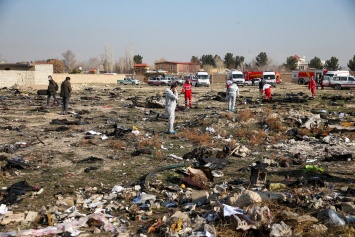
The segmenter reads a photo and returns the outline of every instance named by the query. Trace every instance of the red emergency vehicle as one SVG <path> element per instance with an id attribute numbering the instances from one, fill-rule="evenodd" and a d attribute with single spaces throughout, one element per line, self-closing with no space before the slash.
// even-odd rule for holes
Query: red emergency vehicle
<path id="1" fill-rule="evenodd" d="M 263 77 L 263 72 L 261 71 L 244 71 L 244 75 L 245 81 L 249 81 L 255 78 L 259 78 L 262 79 Z M 276 79 L 276 83 L 279 84 L 282 82 L 281 77 L 279 72 L 275 72 Z"/>
<path id="2" fill-rule="evenodd" d="M 315 80 L 321 76 L 323 77 L 328 71 L 329 70 L 304 70 L 300 71 L 292 71 L 292 82 L 294 82 L 303 85 L 308 83 L 309 79 L 309 78 L 313 76 Z"/>

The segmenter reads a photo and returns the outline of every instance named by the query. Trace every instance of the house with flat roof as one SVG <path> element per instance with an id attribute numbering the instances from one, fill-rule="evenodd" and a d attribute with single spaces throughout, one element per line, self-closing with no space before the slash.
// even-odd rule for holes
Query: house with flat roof
<path id="1" fill-rule="evenodd" d="M 200 63 L 186 62 L 165 61 L 163 61 L 163 62 L 159 62 L 155 63 L 155 69 L 158 70 L 162 70 L 172 74 L 194 74 L 201 69 Z"/>

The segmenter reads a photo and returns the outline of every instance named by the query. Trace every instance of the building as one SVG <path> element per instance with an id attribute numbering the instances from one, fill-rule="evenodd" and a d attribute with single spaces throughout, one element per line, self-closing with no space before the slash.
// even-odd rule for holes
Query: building
<path id="1" fill-rule="evenodd" d="M 297 68 L 295 69 L 300 70 L 308 70 L 309 68 L 309 63 L 310 62 L 306 61 L 305 56 L 301 57 L 297 55 L 292 56 L 297 60 Z M 321 61 L 322 65 L 325 65 L 325 61 Z"/>
<path id="2" fill-rule="evenodd" d="M 0 65 L 0 87 L 10 87 L 16 84 L 19 85 L 26 85 L 30 86 L 35 85 L 48 85 L 48 75 L 53 75 L 53 64 L 45 64 L 23 63 L 4 63 Z"/>
<path id="3" fill-rule="evenodd" d="M 199 63 L 187 62 L 178 62 L 168 61 L 165 61 L 161 62 L 155 63 L 155 68 L 157 71 L 160 70 L 167 71 L 168 73 L 175 74 L 194 74 L 201 69 L 200 65 Z"/>
<path id="4" fill-rule="evenodd" d="M 135 74 L 142 74 L 150 69 L 148 65 L 149 64 L 134 64 L 134 70 Z"/>

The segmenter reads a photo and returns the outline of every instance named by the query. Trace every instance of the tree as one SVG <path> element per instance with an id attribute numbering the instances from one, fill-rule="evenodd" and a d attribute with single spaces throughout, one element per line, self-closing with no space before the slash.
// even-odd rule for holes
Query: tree
<path id="1" fill-rule="evenodd" d="M 85 68 L 85 70 L 99 70 L 100 68 L 101 63 L 99 59 L 95 57 L 91 57 L 87 62 Z"/>
<path id="2" fill-rule="evenodd" d="M 62 53 L 62 55 L 64 59 L 64 63 L 66 68 L 66 72 L 72 72 L 74 69 L 76 65 L 76 63 L 75 54 L 70 50 L 65 51 L 67 52 Z"/>
<path id="3" fill-rule="evenodd" d="M 283 64 L 287 70 L 293 70 L 297 69 L 297 59 L 293 56 L 289 56 L 291 57 L 287 57 L 286 62 L 287 63 Z"/>
<path id="4" fill-rule="evenodd" d="M 310 67 L 308 68 L 323 69 L 323 65 L 320 59 L 321 58 L 315 57 L 312 59 L 311 59 L 308 66 Z"/>
<path id="5" fill-rule="evenodd" d="M 201 64 L 202 62 L 202 66 L 204 69 L 206 65 L 209 65 L 214 67 L 215 65 L 214 59 L 212 55 L 203 55 L 200 59 Z"/>
<path id="6" fill-rule="evenodd" d="M 111 48 L 109 47 L 111 46 L 106 45 L 104 48 L 105 52 L 102 56 L 101 54 L 101 62 L 103 66 L 103 70 L 106 72 L 113 72 L 114 68 L 114 61 Z"/>
<path id="7" fill-rule="evenodd" d="M 355 71 L 355 56 L 354 54 L 353 59 L 350 59 L 348 64 L 347 65 L 351 71 Z"/>
<path id="8" fill-rule="evenodd" d="M 235 67 L 237 70 L 240 66 L 241 67 L 243 71 L 243 66 L 245 58 L 242 56 L 236 56 L 235 59 Z"/>
<path id="9" fill-rule="evenodd" d="M 53 64 L 53 72 L 56 73 L 64 73 L 65 71 L 65 65 L 63 61 L 62 60 L 54 59 L 48 59 L 46 62 L 49 64 Z"/>
<path id="10" fill-rule="evenodd" d="M 190 60 L 191 63 L 197 63 L 201 64 L 201 63 L 197 56 L 192 56 Z"/>
<path id="11" fill-rule="evenodd" d="M 142 62 L 143 57 L 139 55 L 135 55 L 133 58 L 134 63 L 137 64 L 141 64 Z"/>
<path id="12" fill-rule="evenodd" d="M 341 68 L 339 68 L 338 59 L 336 57 L 332 56 L 330 60 L 326 60 L 325 64 L 325 68 L 328 70 L 337 70 Z"/>
<path id="13" fill-rule="evenodd" d="M 266 53 L 265 52 L 261 52 L 255 59 L 256 63 L 256 65 L 259 69 L 264 70 L 265 66 L 266 67 L 268 63 L 268 58 Z"/>
<path id="14" fill-rule="evenodd" d="M 218 71 L 221 71 L 224 67 L 225 66 L 223 61 L 219 55 L 215 55 L 214 58 L 215 65 Z"/>
<path id="15" fill-rule="evenodd" d="M 226 68 L 230 68 L 228 69 L 234 68 L 235 64 L 235 60 L 233 54 L 231 53 L 227 53 L 224 58 L 224 61 Z"/>

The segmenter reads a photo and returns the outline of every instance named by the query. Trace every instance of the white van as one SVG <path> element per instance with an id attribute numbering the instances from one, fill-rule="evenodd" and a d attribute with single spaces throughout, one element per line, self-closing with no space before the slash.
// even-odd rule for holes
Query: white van
<path id="1" fill-rule="evenodd" d="M 264 71 L 263 74 L 263 78 L 265 81 L 267 83 L 273 86 L 276 86 L 276 75 L 274 71 Z"/>
<path id="2" fill-rule="evenodd" d="M 210 85 L 210 78 L 209 74 L 205 71 L 199 71 L 195 74 L 197 75 L 192 79 L 192 85 L 197 87 L 200 86 L 204 86 L 209 87 Z"/>
<path id="3" fill-rule="evenodd" d="M 233 81 L 234 83 L 235 81 L 238 86 L 244 86 L 245 84 L 245 80 L 243 72 L 237 70 L 233 70 L 229 72 L 228 71 L 227 77 L 227 81 L 228 79 Z"/>

